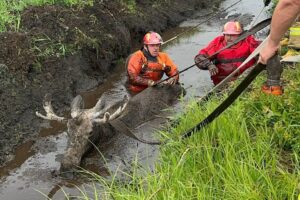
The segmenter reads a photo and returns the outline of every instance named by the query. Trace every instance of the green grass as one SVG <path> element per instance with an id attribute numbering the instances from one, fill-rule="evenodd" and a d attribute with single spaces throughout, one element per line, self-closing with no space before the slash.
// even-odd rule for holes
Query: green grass
<path id="1" fill-rule="evenodd" d="M 124 5 L 126 8 L 127 6 L 127 9 L 129 13 L 133 13 L 133 14 L 137 12 L 137 8 L 136 1 L 134 0 L 120 0 L 120 3 Z"/>
<path id="2" fill-rule="evenodd" d="M 132 200 L 151 199 L 230 199 L 243 200 L 247 199 L 260 200 L 268 199 L 277 200 L 296 200 L 300 194 L 299 187 L 300 178 L 299 174 L 300 115 L 300 65 L 295 69 L 286 69 L 284 73 L 285 87 L 285 94 L 279 97 L 266 95 L 259 90 L 266 74 L 261 75 L 254 83 L 251 91 L 242 94 L 234 104 L 208 126 L 202 130 L 197 132 L 191 137 L 183 141 L 179 140 L 181 134 L 206 117 L 223 99 L 215 96 L 201 107 L 196 106 L 195 102 L 191 102 L 186 109 L 187 115 L 180 115 L 180 124 L 174 128 L 161 134 L 171 137 L 172 141 L 161 147 L 160 161 L 156 165 L 154 172 L 136 167 L 132 174 L 128 174 L 130 181 L 126 183 L 117 182 L 115 178 L 110 182 L 98 176 L 98 181 L 105 183 L 107 193 L 114 199 L 128 199 Z M 144 171 L 141 176 L 140 171 Z"/>
<path id="3" fill-rule="evenodd" d="M 75 52 L 77 50 L 76 49 L 75 45 L 71 44 L 66 44 L 52 40 L 48 36 L 44 35 L 43 36 L 32 38 L 31 43 L 31 48 L 37 57 L 38 60 L 41 61 L 48 58 L 49 57 L 63 57 L 67 55 L 69 55 Z"/>
<path id="4" fill-rule="evenodd" d="M 20 25 L 20 14 L 23 10 L 29 6 L 36 6 L 51 5 L 55 5 L 76 6 L 81 7 L 94 5 L 93 4 L 94 0 L 84 0 L 86 1 L 78 0 L 4 0 L 0 1 L 0 32 L 7 31 L 7 29 L 17 31 L 19 31 Z"/>

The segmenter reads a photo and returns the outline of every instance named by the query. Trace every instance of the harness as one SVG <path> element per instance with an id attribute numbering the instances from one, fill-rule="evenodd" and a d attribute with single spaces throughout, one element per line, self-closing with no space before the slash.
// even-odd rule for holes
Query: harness
<path id="1" fill-rule="evenodd" d="M 164 74 L 164 73 L 168 73 L 171 71 L 171 67 L 166 65 L 159 57 L 159 56 L 154 59 L 147 59 L 147 56 L 141 51 L 137 52 L 141 55 L 141 60 L 140 65 L 142 66 L 141 69 L 140 75 L 141 75 L 147 78 L 152 79 L 156 81 L 161 79 Z M 132 54 L 127 58 L 125 66 L 128 74 L 127 66 L 128 68 L 128 63 L 133 54 Z"/>
<path id="2" fill-rule="evenodd" d="M 142 67 L 141 74 L 145 74 L 147 72 L 155 72 L 162 73 L 162 76 L 164 72 L 168 72 L 172 69 L 169 67 L 167 67 L 165 63 L 161 61 L 159 57 L 155 57 L 155 59 L 147 58 L 147 57 L 143 51 L 141 51 L 142 53 Z"/>
<path id="3" fill-rule="evenodd" d="M 242 62 L 248 58 L 246 57 L 240 57 L 240 58 L 224 59 L 216 59 L 212 62 L 216 65 L 221 64 L 235 63 Z"/>

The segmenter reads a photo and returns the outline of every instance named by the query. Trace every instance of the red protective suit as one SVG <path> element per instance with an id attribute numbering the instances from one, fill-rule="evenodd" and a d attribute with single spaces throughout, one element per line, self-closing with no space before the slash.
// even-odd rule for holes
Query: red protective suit
<path id="1" fill-rule="evenodd" d="M 129 56 L 129 57 L 126 64 L 128 74 L 129 82 L 129 89 L 133 92 L 139 92 L 143 90 L 148 87 L 148 80 L 159 81 L 163 76 L 165 72 L 167 76 L 172 76 L 178 73 L 176 65 L 175 65 L 166 53 L 164 53 L 160 52 L 158 56 L 156 58 L 156 62 L 150 61 L 148 61 L 144 54 L 141 50 L 139 50 Z M 174 77 L 178 80 L 179 76 L 178 75 Z"/>
<path id="2" fill-rule="evenodd" d="M 209 59 L 218 67 L 219 73 L 210 77 L 215 85 L 222 81 L 222 80 L 237 68 L 256 48 L 260 43 L 256 40 L 255 40 L 253 36 L 249 36 L 237 44 L 229 48 L 222 51 L 214 57 Z M 217 36 L 214 40 L 210 42 L 208 46 L 200 50 L 198 54 L 206 55 L 204 56 L 209 57 L 217 51 L 227 45 L 224 36 Z M 242 73 L 256 62 L 255 59 L 253 59 L 250 61 L 240 69 L 240 71 L 232 80 L 236 79 L 238 75 Z"/>

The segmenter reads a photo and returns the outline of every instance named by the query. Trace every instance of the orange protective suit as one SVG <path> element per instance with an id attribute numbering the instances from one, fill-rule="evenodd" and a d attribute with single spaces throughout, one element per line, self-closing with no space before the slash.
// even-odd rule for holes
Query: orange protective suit
<path id="1" fill-rule="evenodd" d="M 139 50 L 129 56 L 126 63 L 129 83 L 129 90 L 135 93 L 142 91 L 148 87 L 149 80 L 155 81 L 159 81 L 163 77 L 164 73 L 168 76 L 172 76 L 179 72 L 178 71 L 176 66 L 166 53 L 159 52 L 159 56 L 155 57 L 155 61 L 151 61 L 147 59 L 142 50 Z M 179 75 L 173 77 L 179 81 Z"/>

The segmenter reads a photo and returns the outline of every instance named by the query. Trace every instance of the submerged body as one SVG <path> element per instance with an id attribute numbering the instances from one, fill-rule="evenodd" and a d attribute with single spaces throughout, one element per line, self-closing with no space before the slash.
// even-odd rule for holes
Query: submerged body
<path id="1" fill-rule="evenodd" d="M 249 36 L 242 40 L 236 43 L 234 43 L 243 31 L 242 25 L 237 21 L 229 21 L 224 25 L 223 30 L 223 35 L 217 37 L 210 42 L 205 48 L 201 49 L 195 57 L 195 62 L 198 68 L 205 70 L 209 70 L 213 82 L 216 86 L 219 83 L 239 67 L 257 47 L 258 47 L 259 43 L 253 36 Z M 242 67 L 236 75 L 231 78 L 231 80 L 235 80 L 238 76 L 255 63 L 255 59 L 252 59 Z M 220 50 L 230 44 L 236 44 L 228 48 L 224 49 L 224 50 L 216 54 Z"/>
<path id="2" fill-rule="evenodd" d="M 134 92 L 139 92 L 145 89 L 149 86 L 149 79 L 155 82 L 160 81 L 164 74 L 168 76 L 172 76 L 178 73 L 177 68 L 175 65 L 166 53 L 161 52 L 160 51 L 156 57 L 151 58 L 146 51 L 139 50 L 131 55 L 128 61 L 127 70 L 128 68 L 129 84 L 129 89 Z"/>
<path id="3" fill-rule="evenodd" d="M 69 119 L 68 126 L 69 144 L 61 164 L 61 172 L 71 171 L 80 165 L 82 158 L 86 152 L 93 147 L 93 144 L 104 142 L 110 139 L 115 135 L 125 133 L 127 130 L 132 131 L 141 124 L 157 117 L 162 111 L 175 103 L 182 94 L 184 94 L 184 89 L 178 84 L 174 85 L 160 85 L 153 87 L 149 87 L 142 92 L 134 96 L 125 102 L 126 105 L 118 115 L 118 116 L 110 120 L 109 119 L 103 123 L 95 123 L 96 119 L 86 118 L 85 114 L 80 115 L 73 119 Z M 120 101 L 117 105 L 110 106 L 110 110 L 100 111 L 103 113 L 108 111 L 115 113 L 118 108 L 123 107 L 124 101 Z M 126 131 L 118 127 L 114 127 L 115 124 L 122 125 L 121 127 L 126 127 Z"/>
<path id="4" fill-rule="evenodd" d="M 172 76 L 173 77 L 164 83 L 172 85 L 177 83 L 179 79 L 177 68 L 177 67 L 166 53 L 160 52 L 160 47 L 163 42 L 161 37 L 158 33 L 154 32 L 148 32 L 143 39 L 143 45 L 142 49 L 137 51 L 129 56 L 126 63 L 126 67 L 128 76 L 128 90 L 135 94 L 140 92 L 150 86 L 150 87 L 154 85 L 159 82 L 165 73 L 168 77 Z"/>
<path id="5" fill-rule="evenodd" d="M 249 55 L 254 51 L 259 44 L 259 42 L 255 40 L 253 36 L 249 36 L 237 44 L 221 52 L 214 57 L 209 59 L 214 63 L 218 69 L 218 73 L 211 75 L 211 78 L 214 84 L 216 85 L 220 82 L 227 76 L 240 66 L 244 60 L 246 60 Z M 206 55 L 204 56 L 209 57 L 216 52 L 224 47 L 228 44 L 225 39 L 225 36 L 219 36 L 212 41 L 208 46 L 200 50 L 198 54 Z M 234 80 L 242 73 L 256 62 L 254 58 L 241 68 L 239 74 L 235 75 L 232 80 Z"/>

